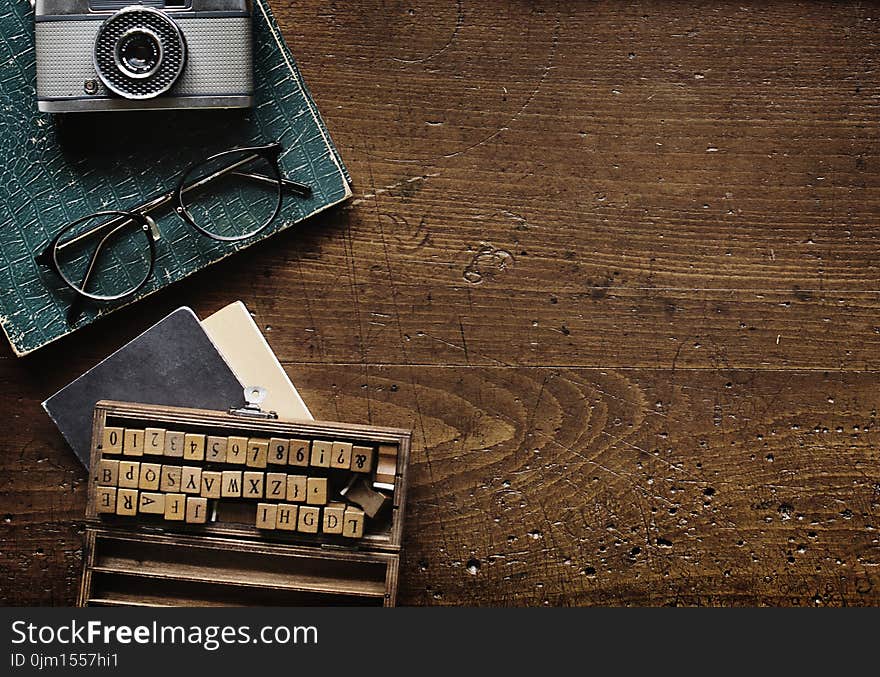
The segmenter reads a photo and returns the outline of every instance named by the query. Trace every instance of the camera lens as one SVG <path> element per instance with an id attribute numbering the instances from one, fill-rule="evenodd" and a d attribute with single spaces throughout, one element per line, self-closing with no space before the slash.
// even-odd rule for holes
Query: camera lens
<path id="1" fill-rule="evenodd" d="M 120 38 L 116 47 L 116 58 L 119 66 L 126 71 L 131 77 L 140 78 L 150 77 L 159 67 L 162 60 L 162 48 L 157 36 L 150 31 L 143 29 L 132 29 Z"/>
<path id="2" fill-rule="evenodd" d="M 184 71 L 187 57 L 186 41 L 180 27 L 170 15 L 156 8 L 140 5 L 133 5 L 121 9 L 102 23 L 95 38 L 93 54 L 93 62 L 97 75 L 106 88 L 114 94 L 130 100 L 148 99 L 163 95 L 170 91 Z"/>

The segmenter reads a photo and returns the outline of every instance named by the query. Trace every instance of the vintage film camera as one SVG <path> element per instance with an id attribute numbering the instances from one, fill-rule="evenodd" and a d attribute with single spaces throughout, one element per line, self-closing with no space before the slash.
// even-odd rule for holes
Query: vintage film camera
<path id="1" fill-rule="evenodd" d="M 32 0 L 35 10 L 36 87 L 39 111 L 54 113 L 123 110 L 201 108 L 246 108 L 253 104 L 253 62 L 251 0 Z"/>

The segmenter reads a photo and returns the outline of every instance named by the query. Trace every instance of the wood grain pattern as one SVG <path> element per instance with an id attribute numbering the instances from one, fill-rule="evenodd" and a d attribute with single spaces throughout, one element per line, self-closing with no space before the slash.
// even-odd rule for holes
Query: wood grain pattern
<path id="1" fill-rule="evenodd" d="M 69 604 L 76 600 L 86 476 L 39 407 L 39 401 L 182 302 L 205 315 L 236 299 L 244 299 L 316 417 L 414 429 L 410 497 L 400 576 L 401 604 L 706 604 L 859 605 L 880 603 L 878 508 L 880 489 L 876 432 L 880 293 L 878 24 L 880 7 L 874 2 L 632 2 L 332 2 L 272 0 L 273 9 L 355 180 L 355 198 L 346 205 L 20 361 L 4 346 L 0 360 L 0 396 L 10 422 L 0 456 L 0 602 Z"/>

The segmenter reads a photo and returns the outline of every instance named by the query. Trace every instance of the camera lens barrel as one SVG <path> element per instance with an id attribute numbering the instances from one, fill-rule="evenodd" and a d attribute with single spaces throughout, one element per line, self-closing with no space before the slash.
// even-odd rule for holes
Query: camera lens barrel
<path id="1" fill-rule="evenodd" d="M 128 31 L 117 41 L 114 53 L 116 67 L 130 77 L 138 79 L 148 78 L 157 72 L 161 65 L 163 57 L 163 51 L 160 39 L 152 30 L 144 28 L 133 28 Z"/>
<path id="2" fill-rule="evenodd" d="M 99 28 L 94 45 L 94 65 L 100 79 L 109 90 L 122 97 L 129 99 L 149 99 L 167 93 L 179 78 L 185 67 L 187 54 L 185 38 L 177 23 L 163 11 L 144 6 L 132 6 L 123 9 L 108 18 Z"/>

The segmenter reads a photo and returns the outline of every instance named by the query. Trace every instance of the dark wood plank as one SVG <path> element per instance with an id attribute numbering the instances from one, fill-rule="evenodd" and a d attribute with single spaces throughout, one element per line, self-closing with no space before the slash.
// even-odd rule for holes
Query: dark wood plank
<path id="1" fill-rule="evenodd" d="M 415 428 L 414 481 L 401 583 L 401 602 L 416 604 L 877 604 L 877 459 L 875 448 L 880 232 L 877 2 L 714 2 L 710 3 L 398 2 L 325 3 L 270 1 L 357 184 L 352 202 L 22 360 L 0 354 L 0 400 L 10 421 L 0 453 L 0 602 L 58 604 L 74 601 L 79 573 L 85 474 L 39 407 L 39 401 L 183 302 L 205 315 L 240 297 L 246 302 L 317 416 Z"/>
<path id="2" fill-rule="evenodd" d="M 414 440 L 400 597 L 403 604 L 873 604 L 878 602 L 876 531 L 880 477 L 877 449 L 876 375 L 808 372 L 506 368 L 373 368 L 366 376 L 348 367 L 291 365 L 290 370 L 317 417 L 413 428 Z M 42 438 L 52 445 L 23 444 L 19 457 L 2 457 L 4 528 L 10 548 L 3 549 L 7 601 L 22 603 L 70 603 L 75 596 L 85 476 L 45 419 L 27 421 L 15 439 Z"/>

